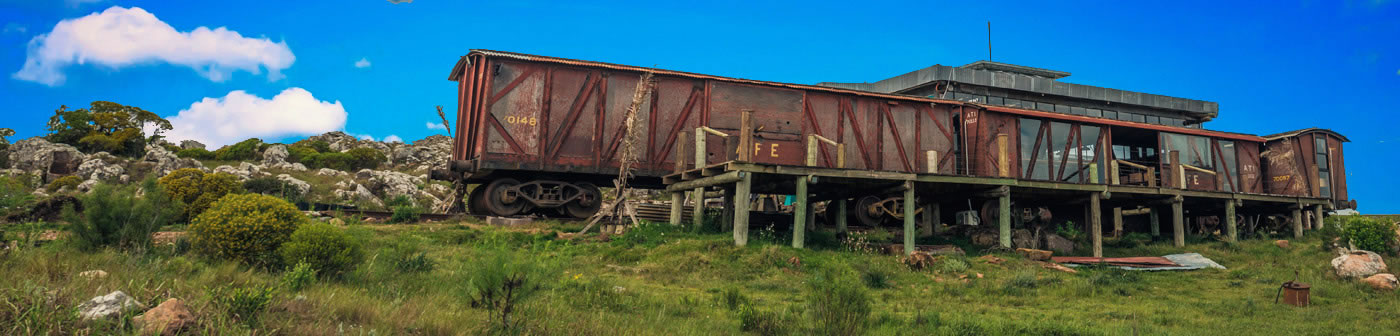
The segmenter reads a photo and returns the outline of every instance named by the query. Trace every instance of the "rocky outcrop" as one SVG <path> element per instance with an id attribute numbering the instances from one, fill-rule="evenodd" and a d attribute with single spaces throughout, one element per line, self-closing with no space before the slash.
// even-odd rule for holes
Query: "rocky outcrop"
<path id="1" fill-rule="evenodd" d="M 1045 235 L 1046 249 L 1059 253 L 1064 254 L 1072 253 L 1075 248 L 1075 243 L 1071 240 L 1056 234 L 1050 233 Z"/>
<path id="2" fill-rule="evenodd" d="M 177 335 L 196 326 L 197 318 L 180 299 L 171 298 L 157 306 L 132 319 L 133 325 L 139 330 L 141 335 Z"/>
<path id="3" fill-rule="evenodd" d="M 95 297 L 81 304 L 77 308 L 80 315 L 83 320 L 95 320 L 118 316 L 123 312 L 139 310 L 145 308 L 140 303 L 122 291 L 115 291 L 106 295 Z"/>
<path id="4" fill-rule="evenodd" d="M 350 174 L 343 171 L 326 168 L 320 168 L 316 173 L 316 175 L 321 176 L 344 177 L 348 176 Z"/>
<path id="5" fill-rule="evenodd" d="M 152 171 L 159 176 L 163 176 L 172 171 L 185 168 L 193 168 L 206 169 L 201 162 L 191 158 L 180 158 L 162 146 L 152 145 L 147 145 L 143 161 L 151 162 L 155 165 Z"/>
<path id="6" fill-rule="evenodd" d="M 382 195 L 386 198 L 391 198 L 399 196 L 417 197 L 420 193 L 418 185 L 422 184 L 423 180 L 417 177 L 402 173 L 390 171 L 385 171 L 364 169 L 359 171 L 355 175 L 355 179 L 367 181 L 367 186 L 371 192 L 377 195 Z"/>
<path id="7" fill-rule="evenodd" d="M 391 164 L 407 167 L 415 167 L 420 170 L 428 169 L 432 167 L 445 165 L 450 157 L 452 139 L 442 135 L 434 135 L 408 144 L 395 146 L 390 156 Z"/>
<path id="8" fill-rule="evenodd" d="M 295 178 L 287 174 L 279 174 L 276 178 L 280 181 L 296 189 L 297 193 L 300 195 L 306 195 L 306 193 L 310 191 L 311 187 L 309 183 Z"/>
<path id="9" fill-rule="evenodd" d="M 1379 255 L 1373 252 L 1362 250 L 1353 250 L 1348 253 L 1333 259 L 1331 263 L 1337 275 L 1342 277 L 1359 278 L 1363 278 L 1387 271 L 1387 266 Z"/>
<path id="10" fill-rule="evenodd" d="M 82 153 L 74 147 L 66 144 L 51 143 L 40 137 L 34 137 L 21 140 L 10 146 L 9 151 L 9 160 L 12 168 L 27 171 L 39 171 L 45 176 L 51 175 L 66 175 L 74 173 L 82 162 L 86 159 L 86 155 Z"/>
<path id="11" fill-rule="evenodd" d="M 337 131 L 309 137 L 305 140 L 312 141 L 325 141 L 328 145 L 329 149 L 336 152 L 342 152 L 357 148 L 371 148 L 379 150 L 387 155 L 390 151 L 390 147 L 385 143 L 369 140 L 361 140 L 342 132 Z"/>
<path id="12" fill-rule="evenodd" d="M 246 181 L 250 179 L 267 175 L 263 172 L 261 167 L 247 162 L 241 162 L 238 167 L 235 167 L 227 165 L 222 165 L 212 170 L 216 173 L 224 173 L 236 176 L 241 181 Z"/>
<path id="13" fill-rule="evenodd" d="M 290 155 L 285 145 L 277 144 L 268 147 L 267 149 L 263 151 L 263 165 L 269 167 L 273 167 L 284 164 L 287 164 L 286 158 Z"/>
<path id="14" fill-rule="evenodd" d="M 182 149 L 206 149 L 206 145 L 197 141 L 193 140 L 183 140 L 179 143 L 178 147 Z"/>
<path id="15" fill-rule="evenodd" d="M 379 206 L 383 206 L 383 202 L 377 197 L 367 188 L 357 183 L 345 181 L 337 184 L 340 189 L 333 191 L 338 199 L 349 201 L 356 201 L 365 202 Z"/>
<path id="16" fill-rule="evenodd" d="M 119 164 L 126 162 L 118 158 L 105 152 L 99 152 L 91 155 L 79 165 L 76 175 L 87 180 L 94 180 L 105 181 L 119 179 L 125 172 L 125 168 Z"/>

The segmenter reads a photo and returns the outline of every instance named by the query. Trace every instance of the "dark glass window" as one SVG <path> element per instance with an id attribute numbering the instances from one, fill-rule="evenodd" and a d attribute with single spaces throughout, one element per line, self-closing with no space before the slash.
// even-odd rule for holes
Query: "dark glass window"
<path id="1" fill-rule="evenodd" d="M 1041 133 L 1042 123 L 1039 119 L 1020 119 L 1020 120 L 1020 135 L 1019 139 L 1020 145 L 1020 159 L 1023 170 L 1022 176 L 1031 179 L 1048 179 L 1048 160 L 1042 140 L 1046 137 Z M 1037 150 L 1037 145 L 1041 147 Z"/>
<path id="2" fill-rule="evenodd" d="M 1331 189 L 1330 166 L 1329 154 L 1325 136 L 1321 135 L 1315 135 L 1315 146 L 1316 157 L 1315 162 L 1318 168 L 1318 173 L 1319 181 L 1318 181 L 1320 196 L 1330 198 L 1332 197 Z"/>
<path id="3" fill-rule="evenodd" d="M 1226 174 L 1227 178 L 1219 182 L 1224 185 L 1224 191 L 1231 192 L 1236 192 L 1235 185 L 1239 183 L 1239 178 L 1236 163 L 1236 149 L 1233 141 L 1223 140 L 1219 140 L 1218 143 L 1221 150 L 1221 156 L 1223 159 L 1222 165 L 1223 167 L 1222 171 Z"/>
<path id="4" fill-rule="evenodd" d="M 1005 103 L 1004 98 L 1002 97 L 997 97 L 993 96 L 988 98 L 988 102 L 989 104 L 998 105 L 1004 105 Z"/>
<path id="5" fill-rule="evenodd" d="M 1054 176 L 1061 181 L 1068 181 L 1065 177 L 1066 168 L 1074 168 L 1078 163 L 1071 164 L 1067 161 L 1072 157 L 1071 153 L 1076 149 L 1068 144 L 1073 140 L 1070 137 L 1071 124 L 1060 122 L 1050 122 L 1050 145 L 1049 152 L 1052 158 L 1050 170 L 1050 175 Z"/>
<path id="6" fill-rule="evenodd" d="M 1104 110 L 1102 113 L 1104 118 L 1111 119 L 1119 119 L 1119 115 L 1116 111 Z"/>
<path id="7" fill-rule="evenodd" d="M 1156 116 L 1152 116 L 1148 115 L 1150 116 L 1146 116 L 1146 123 L 1153 124 L 1161 124 L 1160 117 Z"/>

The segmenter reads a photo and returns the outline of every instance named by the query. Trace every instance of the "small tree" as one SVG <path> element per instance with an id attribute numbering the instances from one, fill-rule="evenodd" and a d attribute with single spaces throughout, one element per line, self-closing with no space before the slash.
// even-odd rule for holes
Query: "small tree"
<path id="1" fill-rule="evenodd" d="M 527 255 L 514 255 L 505 251 L 495 251 L 477 261 L 475 268 L 468 275 L 468 295 L 472 307 L 489 310 L 496 326 L 502 331 L 514 330 L 520 326 L 521 320 L 512 321 L 512 317 L 523 303 L 533 297 L 543 289 L 542 283 L 551 272 L 545 271 Z"/>
<path id="2" fill-rule="evenodd" d="M 222 147 L 214 151 L 214 155 L 217 160 L 242 161 L 253 160 L 257 158 L 257 154 L 259 149 L 262 144 L 262 140 L 255 138 L 251 138 L 235 144 Z"/>
<path id="3" fill-rule="evenodd" d="M 49 133 L 46 137 L 49 141 L 72 145 L 85 152 L 105 151 L 117 155 L 132 157 L 142 155 L 146 144 L 159 141 L 162 132 L 172 129 L 170 122 L 151 112 L 139 108 L 106 101 L 95 101 L 86 109 L 68 110 L 66 106 L 61 106 L 47 124 Z M 144 133 L 148 129 L 152 129 L 152 135 L 146 137 Z"/>
<path id="4" fill-rule="evenodd" d="M 356 170 L 363 169 L 374 169 L 387 160 L 386 156 L 378 150 L 371 148 L 356 148 L 345 152 L 350 156 L 352 168 Z"/>
<path id="5" fill-rule="evenodd" d="M 857 335 L 863 333 L 871 310 L 869 296 L 862 287 L 840 277 L 834 271 L 827 274 L 809 279 L 807 295 L 811 319 L 816 322 L 816 331 L 823 335 Z"/>

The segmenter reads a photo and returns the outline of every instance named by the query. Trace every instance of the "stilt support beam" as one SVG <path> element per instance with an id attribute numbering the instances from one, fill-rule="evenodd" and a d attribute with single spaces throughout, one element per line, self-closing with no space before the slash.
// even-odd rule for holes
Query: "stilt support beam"
<path id="1" fill-rule="evenodd" d="M 1157 207 L 1149 208 L 1149 217 L 1151 234 L 1154 239 L 1160 237 L 1161 233 L 1160 228 L 1160 209 Z"/>
<path id="2" fill-rule="evenodd" d="M 671 192 L 671 201 L 672 199 L 669 221 L 671 225 L 680 225 L 683 217 L 683 212 L 685 201 L 685 192 Z"/>
<path id="3" fill-rule="evenodd" d="M 837 231 L 843 233 L 848 231 L 847 222 L 847 203 L 848 203 L 846 199 L 841 199 L 836 201 L 837 208 L 836 209 L 837 213 L 835 218 Z"/>
<path id="4" fill-rule="evenodd" d="M 1183 206 L 1183 200 L 1179 195 L 1171 200 L 1172 223 L 1173 227 L 1173 245 L 1177 247 L 1184 247 L 1185 243 L 1184 213 Z"/>
<path id="5" fill-rule="evenodd" d="M 793 215 L 794 219 L 792 228 L 792 247 L 797 248 L 803 248 L 805 243 L 805 234 L 809 213 L 808 194 L 808 184 L 809 180 L 808 176 L 800 176 L 796 178 L 795 189 L 795 199 Z"/>
<path id="6" fill-rule="evenodd" d="M 734 213 L 733 237 L 736 246 L 746 246 L 748 238 L 749 226 L 750 202 L 749 202 L 752 183 L 752 174 L 744 174 L 736 184 L 734 197 L 736 198 Z"/>
<path id="7" fill-rule="evenodd" d="M 1010 206 L 1011 201 L 1009 187 L 1002 187 L 1002 192 L 998 198 L 998 217 L 1000 245 L 1005 248 L 1011 248 L 1012 244 L 1011 235 L 1011 222 L 1012 222 Z"/>
<path id="8" fill-rule="evenodd" d="M 1303 237 L 1303 221 L 1302 214 L 1300 206 L 1296 206 L 1292 208 L 1291 216 L 1292 216 L 1294 236 L 1295 238 L 1299 238 Z"/>
<path id="9" fill-rule="evenodd" d="M 1099 193 L 1094 193 L 1088 199 L 1088 209 L 1091 239 L 1093 257 L 1102 257 L 1102 238 L 1103 240 L 1102 224 L 1101 197 Z"/>
<path id="10" fill-rule="evenodd" d="M 1236 218 L 1236 207 L 1237 201 L 1232 199 L 1226 200 L 1224 217 L 1226 233 L 1226 241 L 1230 243 L 1234 243 L 1238 241 L 1238 230 Z"/>
<path id="11" fill-rule="evenodd" d="M 1323 206 L 1321 205 L 1314 205 L 1312 209 L 1314 214 L 1314 218 L 1316 219 L 1315 223 L 1315 228 L 1320 230 L 1325 227 L 1324 220 L 1323 222 L 1324 217 Z"/>
<path id="12" fill-rule="evenodd" d="M 915 249 L 915 208 L 917 207 L 915 199 L 915 190 L 912 181 L 905 181 L 904 199 L 902 205 L 903 214 L 904 236 L 904 255 L 911 255 Z"/>

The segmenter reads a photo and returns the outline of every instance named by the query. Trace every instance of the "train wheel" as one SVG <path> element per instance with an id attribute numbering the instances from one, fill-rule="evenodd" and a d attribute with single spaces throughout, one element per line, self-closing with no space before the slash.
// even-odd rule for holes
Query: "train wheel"
<path id="1" fill-rule="evenodd" d="M 882 223 L 883 213 L 873 213 L 872 207 L 881 201 L 881 199 L 873 196 L 866 196 L 855 199 L 854 206 L 848 210 L 851 216 L 855 219 L 857 224 L 862 226 L 875 227 Z"/>
<path id="2" fill-rule="evenodd" d="M 565 205 L 565 213 L 574 218 L 589 218 L 596 214 L 601 207 L 602 203 L 602 197 L 600 189 L 596 186 L 590 183 L 583 182 L 576 184 L 581 190 L 582 194 L 578 200 L 569 203 Z"/>
<path id="3" fill-rule="evenodd" d="M 466 203 L 468 211 L 474 215 L 490 215 L 485 205 L 485 199 L 484 192 L 486 188 L 486 185 L 479 185 L 468 193 Z"/>
<path id="4" fill-rule="evenodd" d="M 506 189 L 516 186 L 520 183 L 514 179 L 504 178 L 493 181 L 485 186 L 484 199 L 485 208 L 491 213 L 498 216 L 513 216 L 521 213 L 526 210 L 526 201 L 519 199 L 518 195 L 513 196 L 506 193 Z"/>

